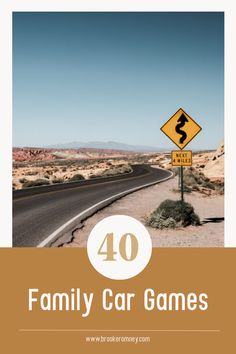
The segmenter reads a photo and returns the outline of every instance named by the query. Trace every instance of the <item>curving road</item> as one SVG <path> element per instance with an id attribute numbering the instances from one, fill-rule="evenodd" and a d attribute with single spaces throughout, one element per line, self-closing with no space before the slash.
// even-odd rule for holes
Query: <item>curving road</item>
<path id="1" fill-rule="evenodd" d="M 13 247 L 40 247 L 47 246 L 64 233 L 70 231 L 86 217 L 108 204 L 131 191 L 142 187 L 160 182 L 172 176 L 171 172 L 157 168 L 152 168 L 147 165 L 134 165 L 132 173 L 127 174 L 114 177 L 103 178 L 77 182 L 30 188 L 13 192 Z"/>

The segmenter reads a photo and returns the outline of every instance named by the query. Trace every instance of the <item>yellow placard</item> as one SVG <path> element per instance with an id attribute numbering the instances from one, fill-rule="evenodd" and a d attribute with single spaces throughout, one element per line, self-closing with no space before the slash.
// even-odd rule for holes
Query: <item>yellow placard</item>
<path id="1" fill-rule="evenodd" d="M 179 150 L 175 151 L 172 151 L 171 154 L 171 162 L 172 166 L 192 166 L 192 151 L 190 150 Z"/>
<path id="2" fill-rule="evenodd" d="M 161 128 L 161 131 L 166 135 L 181 149 L 182 149 L 200 132 L 202 128 L 194 121 L 194 119 L 189 116 L 184 110 L 180 108 Z"/>

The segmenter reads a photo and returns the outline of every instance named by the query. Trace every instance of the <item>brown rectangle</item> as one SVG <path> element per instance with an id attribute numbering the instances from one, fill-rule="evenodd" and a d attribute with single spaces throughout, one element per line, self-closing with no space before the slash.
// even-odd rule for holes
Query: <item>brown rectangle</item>
<path id="1" fill-rule="evenodd" d="M 142 273 L 130 280 L 120 281 L 109 280 L 96 272 L 89 262 L 86 249 L 0 249 L 1 286 L 0 307 L 1 318 L 0 327 L 1 339 L 0 344 L 2 353 L 64 353 L 177 353 L 185 354 L 194 353 L 232 353 L 235 345 L 236 287 L 235 280 L 236 258 L 236 249 L 154 249 L 150 263 Z M 28 311 L 28 288 L 38 288 L 42 292 L 66 292 L 73 288 L 79 288 L 84 292 L 94 292 L 94 300 L 90 315 L 84 319 L 79 311 L 43 311 L 36 307 L 34 311 Z M 156 292 L 208 293 L 208 311 L 172 311 L 166 312 L 144 310 L 143 293 L 146 288 L 151 288 Z M 136 294 L 133 308 L 129 311 L 105 311 L 101 305 L 101 295 L 104 288 L 111 288 L 114 294 L 120 292 L 132 292 Z M 110 342 L 118 338 L 132 338 L 150 338 L 150 342 Z M 101 338 L 111 338 L 109 342 L 101 342 Z M 100 338 L 100 342 L 95 340 L 91 342 L 91 338 Z"/>

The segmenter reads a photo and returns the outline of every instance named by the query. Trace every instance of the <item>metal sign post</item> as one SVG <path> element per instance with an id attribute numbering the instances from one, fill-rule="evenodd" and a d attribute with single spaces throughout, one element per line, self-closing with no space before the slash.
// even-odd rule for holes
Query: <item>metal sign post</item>
<path id="1" fill-rule="evenodd" d="M 183 178 L 184 170 L 184 166 L 192 166 L 192 151 L 183 150 L 188 144 L 202 129 L 184 110 L 180 108 L 161 128 L 161 131 L 173 142 L 177 145 L 180 150 L 176 151 L 172 151 L 171 156 L 171 160 L 172 166 L 179 166 L 179 186 L 181 193 L 181 198 L 182 204 L 184 201 L 184 182 Z"/>
<path id="2" fill-rule="evenodd" d="M 184 202 L 184 189 L 183 174 L 183 166 L 181 166 L 180 169 L 181 173 L 180 177 L 181 183 L 180 181 L 181 185 L 181 201 Z"/>

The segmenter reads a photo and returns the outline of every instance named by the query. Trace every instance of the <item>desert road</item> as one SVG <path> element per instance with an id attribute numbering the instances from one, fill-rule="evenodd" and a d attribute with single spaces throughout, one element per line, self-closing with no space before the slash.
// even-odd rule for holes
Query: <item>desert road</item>
<path id="1" fill-rule="evenodd" d="M 160 182 L 171 177 L 172 173 L 169 171 L 157 168 L 153 168 L 147 165 L 134 165 L 132 173 L 117 176 L 60 184 L 49 186 L 34 187 L 13 192 L 13 247 L 41 247 L 48 246 L 60 236 L 67 231 L 72 231 L 72 226 L 76 226 L 84 219 L 103 206 L 120 197 L 142 187 Z"/>

